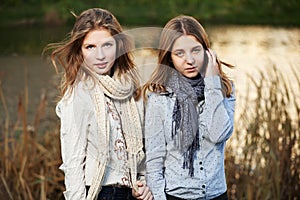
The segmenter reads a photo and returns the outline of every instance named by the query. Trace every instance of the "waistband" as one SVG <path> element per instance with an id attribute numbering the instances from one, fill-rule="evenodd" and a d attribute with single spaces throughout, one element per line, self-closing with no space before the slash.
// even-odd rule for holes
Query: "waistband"
<path id="1" fill-rule="evenodd" d="M 228 200 L 227 191 L 222 194 L 212 199 L 209 200 Z M 176 197 L 166 194 L 167 200 L 187 200 L 189 199 L 185 199 L 177 197 Z M 198 199 L 193 199 L 196 200 L 203 200 L 206 198 L 196 198 Z"/>

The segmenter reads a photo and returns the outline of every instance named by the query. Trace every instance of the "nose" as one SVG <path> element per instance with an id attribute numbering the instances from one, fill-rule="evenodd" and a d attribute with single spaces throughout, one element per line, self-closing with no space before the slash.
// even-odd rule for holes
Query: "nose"
<path id="1" fill-rule="evenodd" d="M 195 64 L 195 60 L 192 54 L 191 53 L 187 53 L 186 56 L 186 62 L 191 65 L 194 65 Z"/>
<path id="2" fill-rule="evenodd" d="M 102 48 L 97 48 L 96 57 L 97 59 L 102 60 L 105 58 L 105 54 Z"/>

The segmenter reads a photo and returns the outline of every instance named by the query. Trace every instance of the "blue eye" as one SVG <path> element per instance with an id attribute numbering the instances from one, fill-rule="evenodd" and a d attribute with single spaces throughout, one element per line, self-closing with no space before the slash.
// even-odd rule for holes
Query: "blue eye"
<path id="1" fill-rule="evenodd" d="M 196 48 L 195 49 L 194 48 L 192 52 L 194 53 L 198 53 L 202 51 L 201 50 L 200 48 Z"/>
<path id="2" fill-rule="evenodd" d="M 85 47 L 87 48 L 85 49 L 91 49 L 95 48 L 95 45 L 89 45 Z"/>
<path id="3" fill-rule="evenodd" d="M 184 52 L 180 51 L 178 51 L 174 53 L 175 55 L 179 57 L 183 57 L 184 56 Z"/>
<path id="4" fill-rule="evenodd" d="M 102 46 L 105 48 L 109 48 L 113 46 L 113 44 L 111 43 L 106 43 Z"/>

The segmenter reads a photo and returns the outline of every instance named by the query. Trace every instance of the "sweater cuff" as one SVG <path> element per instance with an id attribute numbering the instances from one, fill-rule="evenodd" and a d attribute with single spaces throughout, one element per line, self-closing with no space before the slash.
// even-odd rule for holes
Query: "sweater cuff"
<path id="1" fill-rule="evenodd" d="M 219 76 L 215 75 L 213 76 L 209 76 L 204 78 L 205 86 L 206 89 L 222 89 L 221 82 L 221 78 Z"/>

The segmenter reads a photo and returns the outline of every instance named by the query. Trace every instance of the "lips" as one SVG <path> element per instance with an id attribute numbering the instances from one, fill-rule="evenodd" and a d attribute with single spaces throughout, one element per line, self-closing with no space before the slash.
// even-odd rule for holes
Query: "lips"
<path id="1" fill-rule="evenodd" d="M 185 69 L 188 71 L 192 71 L 196 70 L 196 67 L 190 67 Z"/>
<path id="2" fill-rule="evenodd" d="M 96 68 L 105 68 L 107 66 L 108 62 L 101 62 L 103 63 L 98 63 L 94 65 L 98 67 Z"/>

